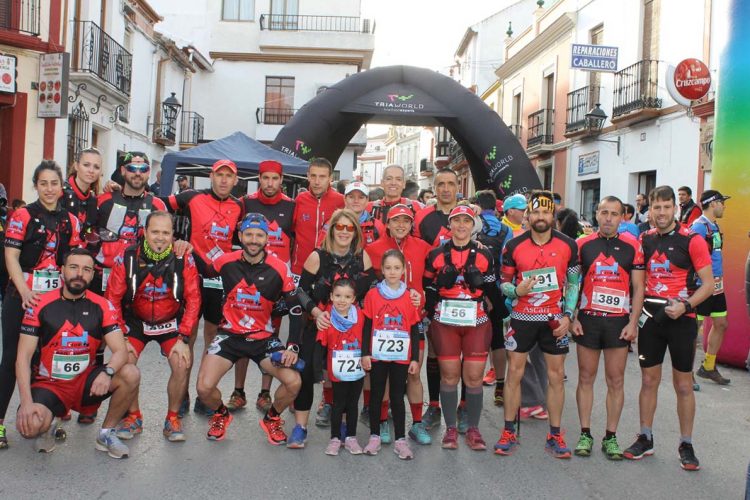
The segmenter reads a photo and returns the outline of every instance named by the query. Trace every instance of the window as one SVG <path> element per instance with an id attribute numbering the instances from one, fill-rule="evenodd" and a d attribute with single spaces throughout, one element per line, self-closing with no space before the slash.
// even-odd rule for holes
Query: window
<path id="1" fill-rule="evenodd" d="M 250 21 L 254 20 L 254 0 L 223 0 L 222 20 L 235 21 Z"/>
<path id="2" fill-rule="evenodd" d="M 264 124 L 286 124 L 294 113 L 294 93 L 295 81 L 294 77 L 266 77 L 265 105 Z"/>
<path id="3" fill-rule="evenodd" d="M 637 193 L 643 193 L 647 198 L 653 188 L 656 187 L 656 171 L 650 171 L 646 172 L 642 172 L 638 174 L 638 180 Z"/>
<path id="4" fill-rule="evenodd" d="M 538 176 L 544 190 L 552 190 L 552 167 L 551 163 L 546 165 L 540 166 L 538 168 Z"/>
<path id="5" fill-rule="evenodd" d="M 580 214 L 582 219 L 592 223 L 594 223 L 595 219 L 596 209 L 600 199 L 600 179 L 585 181 L 580 183 L 581 187 L 581 201 Z"/>
<path id="6" fill-rule="evenodd" d="M 298 0 L 271 0 L 271 30 L 294 30 L 298 29 L 299 16 L 298 15 Z"/>

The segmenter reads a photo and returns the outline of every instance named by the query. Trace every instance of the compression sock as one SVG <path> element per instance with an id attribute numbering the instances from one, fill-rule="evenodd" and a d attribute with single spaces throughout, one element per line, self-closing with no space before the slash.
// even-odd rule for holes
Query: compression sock
<path id="1" fill-rule="evenodd" d="M 470 429 L 478 427 L 483 404 L 483 390 L 482 386 L 476 387 L 466 388 L 466 407 L 468 414 L 468 421 Z"/>
<path id="2" fill-rule="evenodd" d="M 703 368 L 707 371 L 713 371 L 715 368 L 716 359 L 716 355 L 705 353 L 705 358 L 703 362 Z"/>
<path id="3" fill-rule="evenodd" d="M 462 407 L 465 406 L 466 400 L 466 394 L 467 388 L 462 378 L 461 385 L 461 393 L 460 404 Z"/>
<path id="4" fill-rule="evenodd" d="M 426 375 L 428 388 L 428 392 L 430 403 L 437 402 L 440 400 L 440 371 L 437 358 L 432 358 L 428 357 L 426 361 Z"/>
<path id="5" fill-rule="evenodd" d="M 423 407 L 423 403 L 410 403 L 410 407 L 412 418 L 414 424 L 418 423 L 422 421 Z"/>
<path id="6" fill-rule="evenodd" d="M 457 417 L 457 413 L 458 395 L 457 386 L 455 385 L 440 384 L 440 401 L 442 405 L 444 419 L 447 427 L 456 427 Z"/>

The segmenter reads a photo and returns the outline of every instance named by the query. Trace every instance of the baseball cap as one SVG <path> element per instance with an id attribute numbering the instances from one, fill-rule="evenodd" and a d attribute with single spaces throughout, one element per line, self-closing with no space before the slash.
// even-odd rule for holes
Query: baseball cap
<path id="1" fill-rule="evenodd" d="M 212 167 L 212 172 L 216 172 L 223 167 L 228 167 L 235 175 L 238 172 L 236 164 L 230 160 L 226 159 L 220 159 L 215 162 Z"/>
<path id="2" fill-rule="evenodd" d="M 348 183 L 345 189 L 345 195 L 347 195 L 354 191 L 358 191 L 362 192 L 365 196 L 369 196 L 369 189 L 367 185 L 362 182 L 358 181 Z"/>
<path id="3" fill-rule="evenodd" d="M 389 221 L 393 218 L 400 216 L 406 216 L 413 220 L 414 218 L 414 214 L 412 210 L 407 206 L 403 204 L 397 204 L 392 206 L 388 212 L 387 217 L 387 221 Z"/>
<path id="4" fill-rule="evenodd" d="M 176 180 L 179 181 L 187 180 L 187 177 L 184 175 L 179 175 Z"/>
<path id="5" fill-rule="evenodd" d="M 525 196 L 521 194 L 515 194 L 504 199 L 503 205 L 503 210 L 507 212 L 509 209 L 513 209 L 524 210 L 527 208 L 527 202 Z"/>
<path id="6" fill-rule="evenodd" d="M 243 219 L 240 226 L 240 232 L 243 232 L 248 229 L 254 228 L 263 230 L 267 234 L 269 230 L 268 227 L 268 222 L 264 215 L 257 213 L 248 213 Z"/>
<path id="7" fill-rule="evenodd" d="M 718 200 L 723 201 L 731 198 L 730 196 L 726 196 L 722 195 L 719 191 L 713 190 L 706 190 L 701 194 L 700 201 L 701 205 L 706 205 L 712 202 Z"/>
<path id="8" fill-rule="evenodd" d="M 449 222 L 453 218 L 459 215 L 465 215 L 470 217 L 473 221 L 476 214 L 475 213 L 472 208 L 466 205 L 459 205 L 452 209 L 448 217 Z"/>

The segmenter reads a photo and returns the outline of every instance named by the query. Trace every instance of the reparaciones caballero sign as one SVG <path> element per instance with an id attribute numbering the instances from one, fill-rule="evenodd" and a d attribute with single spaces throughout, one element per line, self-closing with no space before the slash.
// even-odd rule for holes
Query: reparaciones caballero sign
<path id="1" fill-rule="evenodd" d="M 601 45 L 572 44 L 571 53 L 571 68 L 592 71 L 616 72 L 618 64 L 618 47 L 605 46 Z"/>

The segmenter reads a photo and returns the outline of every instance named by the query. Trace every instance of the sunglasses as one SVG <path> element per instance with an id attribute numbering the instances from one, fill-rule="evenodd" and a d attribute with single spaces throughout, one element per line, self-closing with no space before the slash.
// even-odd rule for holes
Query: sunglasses
<path id="1" fill-rule="evenodd" d="M 348 232 L 355 232 L 355 226 L 351 224 L 336 223 L 334 226 L 335 230 L 342 231 L 346 230 Z"/>
<path id="2" fill-rule="evenodd" d="M 149 172 L 150 168 L 151 167 L 147 164 L 131 164 L 133 163 L 125 165 L 126 172 L 127 171 L 131 173 L 144 173 Z"/>

